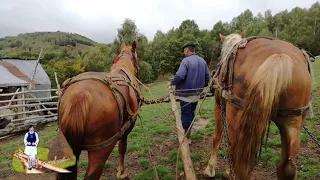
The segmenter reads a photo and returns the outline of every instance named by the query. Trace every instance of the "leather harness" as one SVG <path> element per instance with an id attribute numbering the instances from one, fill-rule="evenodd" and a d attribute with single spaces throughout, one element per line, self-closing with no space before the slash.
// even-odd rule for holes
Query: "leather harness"
<path id="1" fill-rule="evenodd" d="M 224 72 L 221 72 L 222 66 L 224 64 L 221 60 L 219 64 L 218 63 L 218 68 L 213 76 L 213 79 L 218 88 L 218 94 L 227 100 L 230 104 L 236 108 L 244 110 L 245 101 L 242 99 L 232 94 L 234 71 L 234 66 L 237 53 L 238 49 L 243 48 L 245 48 L 246 44 L 250 41 L 254 39 L 261 38 L 265 38 L 271 40 L 275 40 L 276 38 L 265 37 L 253 36 L 254 37 L 245 38 L 234 46 L 231 52 L 226 59 L 225 63 Z M 300 108 L 294 109 L 277 109 L 277 113 L 276 116 L 279 117 L 289 117 L 300 116 L 305 114 L 309 112 L 309 111 L 312 107 L 312 105 L 311 101 L 305 106 Z M 308 52 L 305 51 L 301 49 L 302 52 L 308 61 L 309 61 Z M 222 75 L 222 80 L 221 78 L 222 86 L 219 82 L 219 77 L 220 73 L 224 73 Z M 309 72 L 311 72 L 311 68 L 308 62 L 308 68 Z"/>
<path id="2" fill-rule="evenodd" d="M 104 84 L 110 88 L 116 100 L 118 105 L 120 121 L 118 126 L 121 127 L 117 133 L 109 139 L 106 140 L 98 144 L 92 145 L 83 145 L 82 148 L 83 150 L 92 151 L 99 150 L 104 148 L 121 139 L 124 134 L 132 124 L 136 121 L 142 102 L 143 98 L 140 91 L 138 86 L 134 83 L 135 81 L 131 79 L 129 73 L 123 68 L 118 68 L 123 71 L 126 75 L 126 76 L 120 74 L 110 73 L 105 73 L 102 77 L 102 75 L 91 76 L 85 77 L 78 77 L 76 76 L 72 78 L 67 79 L 67 81 L 62 85 L 63 90 L 60 98 L 62 97 L 66 89 L 71 85 L 77 82 L 85 80 L 95 80 L 100 82 Z M 132 87 L 136 95 L 138 102 L 138 109 L 136 113 L 132 112 L 130 108 L 128 96 L 122 89 L 121 86 Z M 129 117 L 127 121 L 123 122 L 123 117 L 124 113 L 122 108 L 121 95 L 124 100 L 124 107 Z M 60 100 L 58 105 L 60 107 Z M 58 122 L 59 120 L 59 113 L 58 115 Z"/>

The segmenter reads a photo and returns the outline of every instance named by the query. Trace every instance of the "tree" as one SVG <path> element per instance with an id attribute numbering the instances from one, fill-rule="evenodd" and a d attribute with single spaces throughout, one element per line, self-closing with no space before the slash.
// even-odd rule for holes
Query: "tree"
<path id="1" fill-rule="evenodd" d="M 118 30 L 117 41 L 119 42 L 123 42 L 123 41 L 127 44 L 131 44 L 136 38 L 138 34 L 137 26 L 136 25 L 134 21 L 130 19 L 126 18 L 124 22 L 121 27 L 122 28 L 116 29 Z"/>

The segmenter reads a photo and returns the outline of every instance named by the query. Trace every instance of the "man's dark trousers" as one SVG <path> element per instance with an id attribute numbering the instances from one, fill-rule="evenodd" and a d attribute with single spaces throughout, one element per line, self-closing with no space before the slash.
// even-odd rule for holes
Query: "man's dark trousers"
<path id="1" fill-rule="evenodd" d="M 181 111 L 181 117 L 182 125 L 185 131 L 187 131 L 193 120 L 195 116 L 195 112 L 198 102 L 189 103 L 189 102 L 180 101 Z"/>

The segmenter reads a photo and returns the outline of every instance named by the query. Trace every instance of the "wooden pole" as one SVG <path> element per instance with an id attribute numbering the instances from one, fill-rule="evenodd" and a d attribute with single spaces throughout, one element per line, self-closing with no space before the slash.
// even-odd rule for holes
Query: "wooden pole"
<path id="1" fill-rule="evenodd" d="M 13 95 L 11 98 L 11 100 L 9 102 L 8 106 L 11 106 L 12 103 L 16 96 L 17 95 Z M 17 88 L 16 93 L 21 89 L 19 88 Z"/>
<path id="2" fill-rule="evenodd" d="M 181 144 L 181 148 L 180 149 L 182 158 L 184 165 L 184 171 L 186 176 L 186 180 L 196 180 L 195 172 L 193 166 L 192 159 L 191 161 L 189 146 L 187 138 L 184 138 L 184 130 L 182 126 L 180 113 L 177 111 L 178 109 L 175 98 L 173 94 L 172 88 L 170 86 L 169 91 L 169 95 L 172 106 L 172 109 L 174 112 L 175 117 L 176 121 L 177 130 L 179 143 Z"/>

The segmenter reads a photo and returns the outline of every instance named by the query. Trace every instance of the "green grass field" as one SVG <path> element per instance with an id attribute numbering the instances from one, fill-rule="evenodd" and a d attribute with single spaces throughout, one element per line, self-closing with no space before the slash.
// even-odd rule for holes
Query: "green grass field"
<path id="1" fill-rule="evenodd" d="M 162 179 L 168 180 L 175 179 L 176 159 L 178 143 L 175 128 L 175 121 L 171 115 L 169 119 L 164 118 L 164 116 L 157 104 L 152 105 L 143 105 L 141 113 L 141 124 L 138 119 L 136 126 L 129 136 L 128 149 L 126 159 L 126 169 L 131 179 L 140 180 L 153 180 L 155 175 L 152 167 L 156 166 L 158 176 Z M 211 138 L 214 128 L 214 117 L 213 112 L 214 98 L 207 98 L 202 105 L 197 121 L 202 121 L 206 120 L 210 123 L 203 129 L 199 130 L 192 135 L 191 156 L 196 171 L 199 175 L 205 167 L 210 156 Z M 302 131 L 301 142 L 302 142 L 297 165 L 298 179 L 320 179 L 320 150 L 303 129 Z M 279 131 L 272 122 L 270 137 L 267 144 L 267 149 L 263 149 L 256 171 L 260 173 L 267 178 L 275 178 L 276 165 L 279 163 L 281 157 L 280 138 Z M 320 78 L 320 58 L 313 65 L 315 76 L 316 85 L 314 86 L 313 103 L 314 119 L 308 117 L 305 123 L 311 132 L 320 140 L 320 92 L 319 88 Z M 12 168 L 12 153 L 23 145 L 23 136 L 1 143 L 0 164 L 0 174 L 14 174 Z M 156 82 L 148 85 L 154 96 L 149 95 L 147 91 L 143 91 L 145 98 L 150 99 L 167 96 L 167 89 L 166 84 L 169 77 L 163 77 Z M 104 167 L 103 177 L 107 179 L 115 179 L 117 165 L 118 163 L 118 150 L 116 147 Z M 55 122 L 46 126 L 44 130 L 39 131 L 40 142 L 39 147 L 47 148 L 49 143 L 55 138 L 57 126 Z M 88 162 L 85 156 L 81 156 L 79 166 L 79 179 L 83 179 Z M 223 158 L 225 155 L 225 149 L 222 145 L 219 155 L 219 161 L 218 165 L 225 165 L 225 161 Z M 171 112 L 171 104 L 168 103 L 159 105 L 166 115 Z M 183 171 L 183 165 L 180 159 L 178 166 L 179 173 Z M 218 168 L 218 178 L 221 178 L 222 171 L 224 166 Z M 151 154 L 152 160 L 149 156 L 149 149 Z"/>

